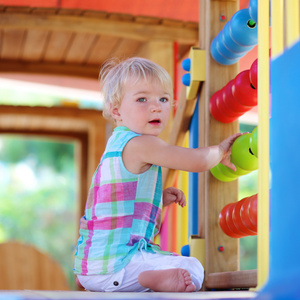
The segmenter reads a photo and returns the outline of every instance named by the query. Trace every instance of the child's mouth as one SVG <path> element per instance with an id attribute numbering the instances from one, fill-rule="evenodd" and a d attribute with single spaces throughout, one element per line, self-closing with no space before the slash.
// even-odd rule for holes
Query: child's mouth
<path id="1" fill-rule="evenodd" d="M 159 124 L 162 122 L 158 119 L 154 119 L 156 120 L 152 120 L 148 123 L 155 125 Z"/>

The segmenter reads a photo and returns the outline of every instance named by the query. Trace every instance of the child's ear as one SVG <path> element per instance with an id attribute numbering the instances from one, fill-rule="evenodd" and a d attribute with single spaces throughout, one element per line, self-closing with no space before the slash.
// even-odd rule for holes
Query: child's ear
<path id="1" fill-rule="evenodd" d="M 120 120 L 121 118 L 120 111 L 119 113 L 119 108 L 116 106 L 112 106 L 111 109 L 111 116 L 116 120 Z"/>

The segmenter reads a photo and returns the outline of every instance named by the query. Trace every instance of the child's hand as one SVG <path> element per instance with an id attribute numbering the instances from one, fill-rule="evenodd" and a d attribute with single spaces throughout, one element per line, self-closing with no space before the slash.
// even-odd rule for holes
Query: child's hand
<path id="1" fill-rule="evenodd" d="M 173 203 L 177 203 L 182 207 L 184 207 L 186 204 L 186 199 L 184 193 L 180 190 L 171 186 L 163 191 L 163 205 L 164 207 L 169 205 Z"/>
<path id="2" fill-rule="evenodd" d="M 232 145 L 237 138 L 243 134 L 241 133 L 237 133 L 233 135 L 222 141 L 219 145 L 220 148 L 223 153 L 223 157 L 220 162 L 221 163 L 226 166 L 230 168 L 234 171 L 236 171 L 236 167 L 235 166 L 230 160 L 231 151 Z"/>

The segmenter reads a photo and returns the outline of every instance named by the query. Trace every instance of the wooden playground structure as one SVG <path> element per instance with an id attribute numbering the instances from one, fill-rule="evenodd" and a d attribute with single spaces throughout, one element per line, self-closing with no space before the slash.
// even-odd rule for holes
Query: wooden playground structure
<path id="1" fill-rule="evenodd" d="M 204 258 L 205 280 L 205 290 L 220 289 L 262 288 L 269 278 L 269 229 L 269 210 L 269 170 L 270 160 L 269 131 L 270 107 L 269 103 L 270 83 L 269 49 L 272 48 L 272 57 L 279 57 L 299 40 L 299 0 L 274 0 L 271 7 L 267 1 L 258 1 L 258 89 L 257 87 L 259 120 L 258 133 L 258 162 L 259 168 L 258 183 L 258 270 L 239 271 L 239 240 L 228 236 L 221 229 L 218 222 L 220 211 L 230 203 L 238 201 L 238 180 L 227 182 L 218 181 L 209 171 L 198 175 L 197 182 L 192 182 L 198 191 L 197 205 L 198 221 L 197 235 L 190 236 L 189 243 L 192 256 Z M 134 39 L 136 48 L 121 54 L 126 56 L 137 55 L 149 58 L 162 65 L 174 77 L 174 59 L 176 52 L 183 60 L 191 46 L 202 53 L 198 61 L 200 71 L 196 79 L 192 76 L 192 81 L 197 82 L 196 94 L 190 97 L 189 89 L 183 91 L 178 102 L 178 108 L 163 138 L 173 144 L 184 146 L 186 132 L 190 129 L 190 122 L 197 106 L 198 122 L 198 147 L 217 144 L 230 135 L 239 131 L 239 122 L 221 123 L 210 115 L 210 100 L 213 94 L 238 75 L 238 64 L 225 65 L 215 62 L 210 53 L 211 42 L 223 28 L 225 21 L 220 17 L 225 17 L 227 22 L 239 9 L 239 0 L 199 0 L 200 7 L 199 30 L 192 24 L 165 23 L 166 27 L 157 24 L 154 19 L 139 19 L 143 24 L 119 16 L 106 20 L 114 38 L 118 35 L 128 35 L 122 41 L 122 45 L 116 53 L 121 53 L 121 48 L 131 48 Z M 82 111 L 76 108 L 37 108 L 0 106 L 0 133 L 15 133 L 69 136 L 78 140 L 82 150 L 80 155 L 82 184 L 80 201 L 81 213 L 84 208 L 86 194 L 90 179 L 105 144 L 105 122 L 96 111 Z M 80 35 L 84 30 L 74 24 L 80 18 L 86 18 L 89 34 L 97 34 L 102 20 L 87 14 L 80 15 L 70 11 L 61 11 L 60 15 L 52 15 L 51 11 L 37 10 L 33 13 L 22 8 L 3 7 L 1 12 L 4 18 L 0 25 L 8 35 L 10 30 L 17 32 L 22 26 L 29 30 L 38 24 L 45 30 L 54 30 L 59 36 L 58 25 L 63 24 L 67 30 L 67 22 L 77 29 L 76 34 Z M 21 62 L 16 59 L 8 59 L 0 66 L 0 71 L 5 72 L 9 71 L 46 72 L 65 74 L 75 73 L 85 76 L 93 76 L 97 73 L 96 58 L 91 56 L 88 68 L 71 60 L 65 69 L 59 62 L 54 66 L 48 62 L 44 64 L 29 61 Z M 164 170 L 164 181 L 166 187 L 174 184 L 175 170 Z M 145 34 L 137 35 L 138 29 L 150 26 L 151 33 L 146 41 Z M 128 22 L 128 28 L 120 33 L 121 22 Z M 272 45 L 269 44 L 269 25 L 272 27 Z M 171 216 L 167 222 L 173 223 Z M 130 33 L 134 28 L 135 36 Z M 46 13 L 47 19 L 41 16 Z M 167 244 L 173 243 L 168 239 Z"/>

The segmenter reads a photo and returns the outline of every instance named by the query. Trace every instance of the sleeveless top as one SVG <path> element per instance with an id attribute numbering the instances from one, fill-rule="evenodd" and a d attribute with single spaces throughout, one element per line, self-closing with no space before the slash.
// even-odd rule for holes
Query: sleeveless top
<path id="1" fill-rule="evenodd" d="M 139 249 L 169 255 L 173 253 L 160 250 L 159 246 L 153 243 L 154 236 L 159 232 L 162 204 L 162 181 L 161 166 L 152 165 L 146 172 L 139 174 L 133 174 L 125 168 L 122 158 L 122 152 L 128 141 L 139 135 L 124 127 L 117 127 L 109 139 L 104 153 L 94 174 L 88 196 L 84 215 L 80 221 L 80 234 L 75 255 L 74 273 L 84 275 L 111 274 L 119 271 L 124 268 Z"/>

